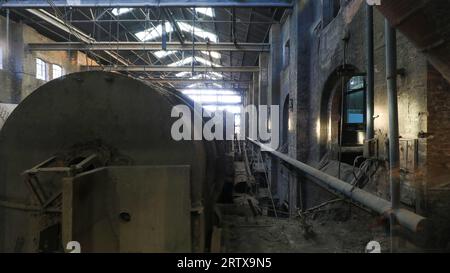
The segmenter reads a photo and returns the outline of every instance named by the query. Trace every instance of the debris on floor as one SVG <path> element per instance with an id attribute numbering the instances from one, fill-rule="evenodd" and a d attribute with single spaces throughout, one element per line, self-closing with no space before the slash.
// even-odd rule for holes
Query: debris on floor
<path id="1" fill-rule="evenodd" d="M 289 252 L 298 253 L 364 253 L 367 244 L 371 241 L 376 241 L 380 243 L 382 252 L 389 252 L 389 238 L 377 217 L 372 216 L 357 208 L 352 208 L 348 218 L 335 217 L 349 204 L 345 204 L 335 208 L 293 218 L 279 218 L 264 216 L 253 217 L 248 215 L 225 213 L 223 220 L 223 252 L 234 253 L 247 253 L 251 252 L 270 253 L 285 253 Z"/>

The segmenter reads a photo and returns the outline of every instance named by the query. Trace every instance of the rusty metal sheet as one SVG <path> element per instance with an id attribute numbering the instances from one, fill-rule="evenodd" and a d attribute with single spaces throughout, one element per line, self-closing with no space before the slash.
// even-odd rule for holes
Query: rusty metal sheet
<path id="1" fill-rule="evenodd" d="M 191 252 L 191 229 L 190 170 L 189 166 L 174 165 L 168 166 L 107 167 L 93 170 L 64 181 L 63 190 L 63 245 L 70 241 L 78 241 L 81 246 L 81 252 Z"/>

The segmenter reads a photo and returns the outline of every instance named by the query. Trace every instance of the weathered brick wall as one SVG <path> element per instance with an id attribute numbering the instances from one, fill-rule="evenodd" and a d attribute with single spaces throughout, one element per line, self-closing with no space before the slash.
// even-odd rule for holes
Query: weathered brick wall
<path id="1" fill-rule="evenodd" d="M 427 66 L 427 106 L 428 126 L 426 142 L 427 144 L 424 152 L 426 160 L 424 166 L 420 169 L 424 170 L 423 177 L 424 182 L 421 199 L 421 210 L 430 220 L 433 225 L 434 232 L 430 234 L 429 242 L 432 241 L 432 246 L 450 250 L 450 149 L 450 85 L 436 69 L 430 65 Z"/>
<path id="2" fill-rule="evenodd" d="M 361 0 L 353 0 L 345 2 L 336 18 L 325 26 L 321 25 L 322 7 L 319 1 L 298 1 L 287 23 L 282 26 L 282 34 L 288 27 L 291 38 L 291 64 L 281 71 L 281 92 L 287 89 L 295 107 L 290 116 L 296 126 L 291 130 L 289 142 L 289 153 L 298 159 L 316 166 L 326 151 L 333 149 L 332 145 L 337 143 L 339 112 L 341 86 L 337 71 L 344 61 L 344 37 L 348 37 L 346 48 L 346 64 L 354 68 L 356 72 L 364 73 L 366 68 L 364 25 L 365 25 L 365 2 Z M 417 139 L 420 132 L 427 132 L 427 89 L 426 85 L 427 63 L 425 58 L 402 34 L 398 32 L 398 67 L 404 69 L 405 74 L 398 77 L 399 129 L 403 139 Z M 385 65 L 384 24 L 384 17 L 375 9 L 374 15 L 375 69 L 375 117 L 375 127 L 376 135 L 379 139 L 379 152 L 382 159 L 387 159 L 387 148 L 386 144 L 388 124 Z M 311 206 L 320 202 L 329 196 L 322 190 L 318 189 L 313 183 L 301 182 L 307 205 Z M 382 163 L 377 178 L 370 187 L 372 191 L 389 199 L 389 189 L 385 167 Z M 425 140 L 421 145 L 427 145 Z"/>
<path id="3" fill-rule="evenodd" d="M 428 96 L 428 135 L 429 133 L 427 149 L 427 167 L 428 187 L 432 187 L 444 184 L 450 184 L 450 85 L 435 68 L 429 65 L 427 74 L 428 78 L 427 82 Z"/>

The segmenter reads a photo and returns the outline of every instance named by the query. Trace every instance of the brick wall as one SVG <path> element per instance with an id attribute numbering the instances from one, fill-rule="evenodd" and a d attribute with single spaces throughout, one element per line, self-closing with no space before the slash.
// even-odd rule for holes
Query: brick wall
<path id="1" fill-rule="evenodd" d="M 430 65 L 428 67 L 427 79 L 428 99 L 428 133 L 429 135 L 427 149 L 427 166 L 428 186 L 430 187 L 437 186 L 441 184 L 450 183 L 450 85 L 435 68 Z"/>

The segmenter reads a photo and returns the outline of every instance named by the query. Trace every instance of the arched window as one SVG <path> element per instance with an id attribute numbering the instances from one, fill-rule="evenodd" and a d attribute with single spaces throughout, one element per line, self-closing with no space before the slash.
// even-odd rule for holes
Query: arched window
<path id="1" fill-rule="evenodd" d="M 365 124 L 365 81 L 363 76 L 356 76 L 351 78 L 347 85 L 346 94 L 345 117 L 345 122 L 348 124 Z"/>
<path id="2" fill-rule="evenodd" d="M 362 145 L 365 137 L 366 120 L 365 97 L 365 92 L 366 88 L 364 76 L 353 76 L 348 82 L 346 86 L 344 100 L 344 114 L 343 119 L 344 123 L 343 130 L 343 145 L 348 146 Z"/>

